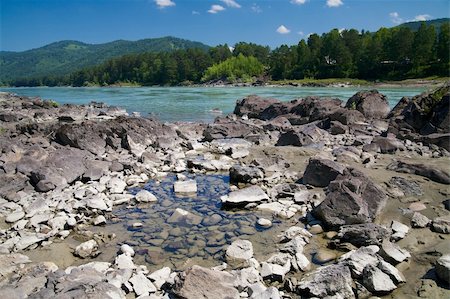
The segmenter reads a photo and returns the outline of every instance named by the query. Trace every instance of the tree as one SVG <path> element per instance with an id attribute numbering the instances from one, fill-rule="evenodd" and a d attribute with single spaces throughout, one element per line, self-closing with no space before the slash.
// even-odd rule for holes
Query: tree
<path id="1" fill-rule="evenodd" d="M 414 73 L 418 76 L 422 76 L 426 74 L 428 68 L 430 63 L 435 57 L 433 49 L 434 49 L 436 37 L 434 26 L 427 26 L 425 22 L 422 22 L 417 32 L 415 33 L 413 45 L 414 51 L 413 59 Z"/>
<path id="2" fill-rule="evenodd" d="M 449 58 L 450 52 L 449 54 L 450 48 L 450 23 L 445 24 L 441 25 L 437 45 L 437 56 L 439 64 L 438 70 L 441 75 L 446 76 L 450 76 L 449 70 L 450 70 Z"/>

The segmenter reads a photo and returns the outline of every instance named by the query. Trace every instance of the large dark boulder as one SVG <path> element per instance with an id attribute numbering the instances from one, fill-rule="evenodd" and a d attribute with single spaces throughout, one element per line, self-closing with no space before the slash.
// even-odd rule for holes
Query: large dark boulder
<path id="1" fill-rule="evenodd" d="M 431 165 L 426 164 L 410 163 L 402 161 L 395 161 L 387 166 L 387 169 L 390 170 L 402 173 L 408 173 L 415 174 L 421 176 L 426 177 L 436 182 L 444 184 L 450 184 L 450 175 L 447 169 L 446 171 L 435 167 Z"/>
<path id="2" fill-rule="evenodd" d="M 380 246 L 385 239 L 389 239 L 391 235 L 391 231 L 384 227 L 373 223 L 365 223 L 363 224 L 347 225 L 341 226 L 339 231 L 337 237 L 341 242 L 347 242 L 359 247 L 363 246 L 376 245 Z"/>
<path id="3" fill-rule="evenodd" d="M 333 161 L 326 159 L 319 159 L 313 158 L 310 159 L 303 176 L 303 183 L 311 185 L 318 187 L 326 187 L 330 182 L 335 180 L 338 175 L 343 174 L 345 167 L 342 165 Z"/>
<path id="4" fill-rule="evenodd" d="M 327 227 L 335 229 L 343 225 L 366 223 L 372 222 L 379 213 L 386 203 L 387 197 L 383 190 L 368 177 L 361 172 L 355 169 L 347 168 L 342 175 L 339 175 L 334 181 L 329 184 L 328 189 L 329 192 L 323 202 L 313 210 L 313 214 L 318 218 L 324 222 Z"/>
<path id="5" fill-rule="evenodd" d="M 106 142 L 104 138 L 100 135 L 103 133 L 99 131 L 99 127 L 96 123 L 91 121 L 88 121 L 81 124 L 70 124 L 63 125 L 57 130 L 56 135 L 56 141 L 63 145 L 67 145 L 81 149 L 85 149 L 96 155 L 102 155 L 105 151 Z"/>
<path id="6" fill-rule="evenodd" d="M 358 92 L 349 99 L 346 104 L 345 107 L 349 109 L 355 109 L 361 112 L 364 116 L 368 118 L 379 119 L 386 118 L 390 111 L 389 103 L 386 96 L 380 93 L 376 90 L 369 91 L 362 91 Z"/>
<path id="7" fill-rule="evenodd" d="M 243 99 L 237 101 L 235 106 L 234 113 L 239 116 L 247 115 L 250 118 L 261 118 L 261 113 L 270 106 L 274 104 L 279 104 L 280 102 L 279 100 L 270 98 L 263 98 L 256 95 L 251 95 Z M 267 119 L 273 118 L 266 114 Z"/>
<path id="8" fill-rule="evenodd" d="M 308 120 L 306 122 L 312 122 L 318 120 L 322 120 L 328 117 L 340 109 L 342 104 L 341 100 L 337 99 L 326 98 L 314 97 L 306 97 L 305 99 L 301 99 L 294 103 L 290 113 L 300 116 Z"/>
<path id="9" fill-rule="evenodd" d="M 288 130 L 281 134 L 276 144 L 278 146 L 306 146 L 319 143 L 325 137 L 329 136 L 328 132 L 318 127 L 318 122 L 313 122 L 315 123 L 311 123 L 293 128 Z"/>
<path id="10" fill-rule="evenodd" d="M 393 154 L 397 151 L 404 151 L 405 147 L 402 141 L 401 141 L 396 138 L 389 138 L 387 137 L 378 136 L 374 137 L 371 143 L 367 145 L 363 146 L 363 150 L 367 152 L 379 152 L 384 153 Z"/>
<path id="11" fill-rule="evenodd" d="M 264 173 L 258 167 L 250 166 L 244 166 L 236 165 L 231 168 L 229 172 L 230 174 L 230 182 L 233 183 L 250 183 L 253 181 L 258 181 L 264 178 Z"/>

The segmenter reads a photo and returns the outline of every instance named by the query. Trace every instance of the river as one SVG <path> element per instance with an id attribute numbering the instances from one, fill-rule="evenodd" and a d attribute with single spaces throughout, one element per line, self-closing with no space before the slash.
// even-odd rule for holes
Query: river
<path id="1" fill-rule="evenodd" d="M 362 87 L 231 87 L 88 87 L 84 88 L 62 87 L 44 87 L 0 88 L 0 91 L 10 92 L 26 96 L 36 96 L 46 99 L 52 99 L 61 104 L 69 103 L 74 104 L 86 104 L 92 101 L 103 102 L 109 105 L 119 106 L 130 112 L 139 112 L 142 116 L 151 115 L 163 121 L 173 121 L 211 122 L 219 115 L 225 115 L 233 111 L 236 101 L 248 95 L 254 94 L 265 97 L 271 97 L 286 101 L 308 96 L 317 96 L 338 98 L 345 101 L 358 91 L 370 87 Z M 426 90 L 425 88 L 413 88 L 397 87 L 395 88 L 378 88 L 379 91 L 387 96 L 391 108 L 404 96 L 414 96 Z"/>

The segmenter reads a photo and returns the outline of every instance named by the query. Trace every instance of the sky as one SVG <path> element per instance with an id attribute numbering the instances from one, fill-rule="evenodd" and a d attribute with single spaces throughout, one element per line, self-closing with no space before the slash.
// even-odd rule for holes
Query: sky
<path id="1" fill-rule="evenodd" d="M 76 40 L 93 44 L 109 42 L 120 39 L 131 40 L 171 36 L 197 41 L 213 46 L 226 43 L 231 46 L 240 41 L 251 42 L 275 48 L 283 44 L 294 45 L 312 33 L 321 34 L 335 28 L 375 31 L 382 27 L 391 27 L 407 21 L 432 19 L 450 16 L 450 0 L 251 0 L 0 0 L 0 51 L 22 51 L 40 47 L 53 42 L 64 40 Z"/>

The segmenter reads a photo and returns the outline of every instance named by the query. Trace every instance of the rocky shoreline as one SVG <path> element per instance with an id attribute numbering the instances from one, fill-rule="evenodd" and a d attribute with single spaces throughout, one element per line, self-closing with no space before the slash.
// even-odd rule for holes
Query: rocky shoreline
<path id="1" fill-rule="evenodd" d="M 287 102 L 250 96 L 238 101 L 233 114 L 217 118 L 213 124 L 179 123 L 162 123 L 152 119 L 129 116 L 124 110 L 95 103 L 83 106 L 67 105 L 59 106 L 55 102 L 0 93 L 0 255 L 0 298 L 361 298 L 377 296 L 388 298 L 437 298 L 449 293 L 450 252 L 449 174 L 450 126 L 449 109 L 450 87 L 448 83 L 431 92 L 404 99 L 391 111 L 385 96 L 375 91 L 360 91 L 344 103 L 336 99 L 310 97 Z M 230 242 L 212 254 L 218 263 L 213 268 L 186 263 L 186 268 L 161 267 L 155 271 L 136 259 L 138 248 L 125 239 L 115 244 L 117 235 L 108 228 L 114 221 L 116 207 L 163 205 L 167 203 L 142 187 L 149 181 L 159 182 L 169 175 L 177 176 L 172 188 L 175 194 L 195 194 L 201 192 L 196 176 L 210 173 L 229 174 L 230 190 L 220 198 L 222 210 L 264 212 L 253 225 L 261 229 L 270 227 L 275 220 L 286 224 L 273 243 L 266 244 L 267 258 L 247 237 L 258 232 L 248 225 L 231 233 L 220 215 L 201 215 L 168 205 L 168 218 L 161 220 L 179 227 L 176 240 L 197 246 L 197 237 L 189 234 L 190 227 L 209 224 Z M 58 251 L 65 247 L 71 256 L 67 265 L 59 260 Z M 102 252 L 108 244 L 113 244 L 114 256 L 105 262 Z M 54 248 L 48 260 L 42 260 L 37 251 Z M 137 221 L 130 226 L 138 228 L 146 225 Z M 222 246 L 224 240 L 215 240 L 215 246 Z M 208 243 L 209 234 L 199 241 Z M 161 237 L 162 244 L 168 236 Z"/>

